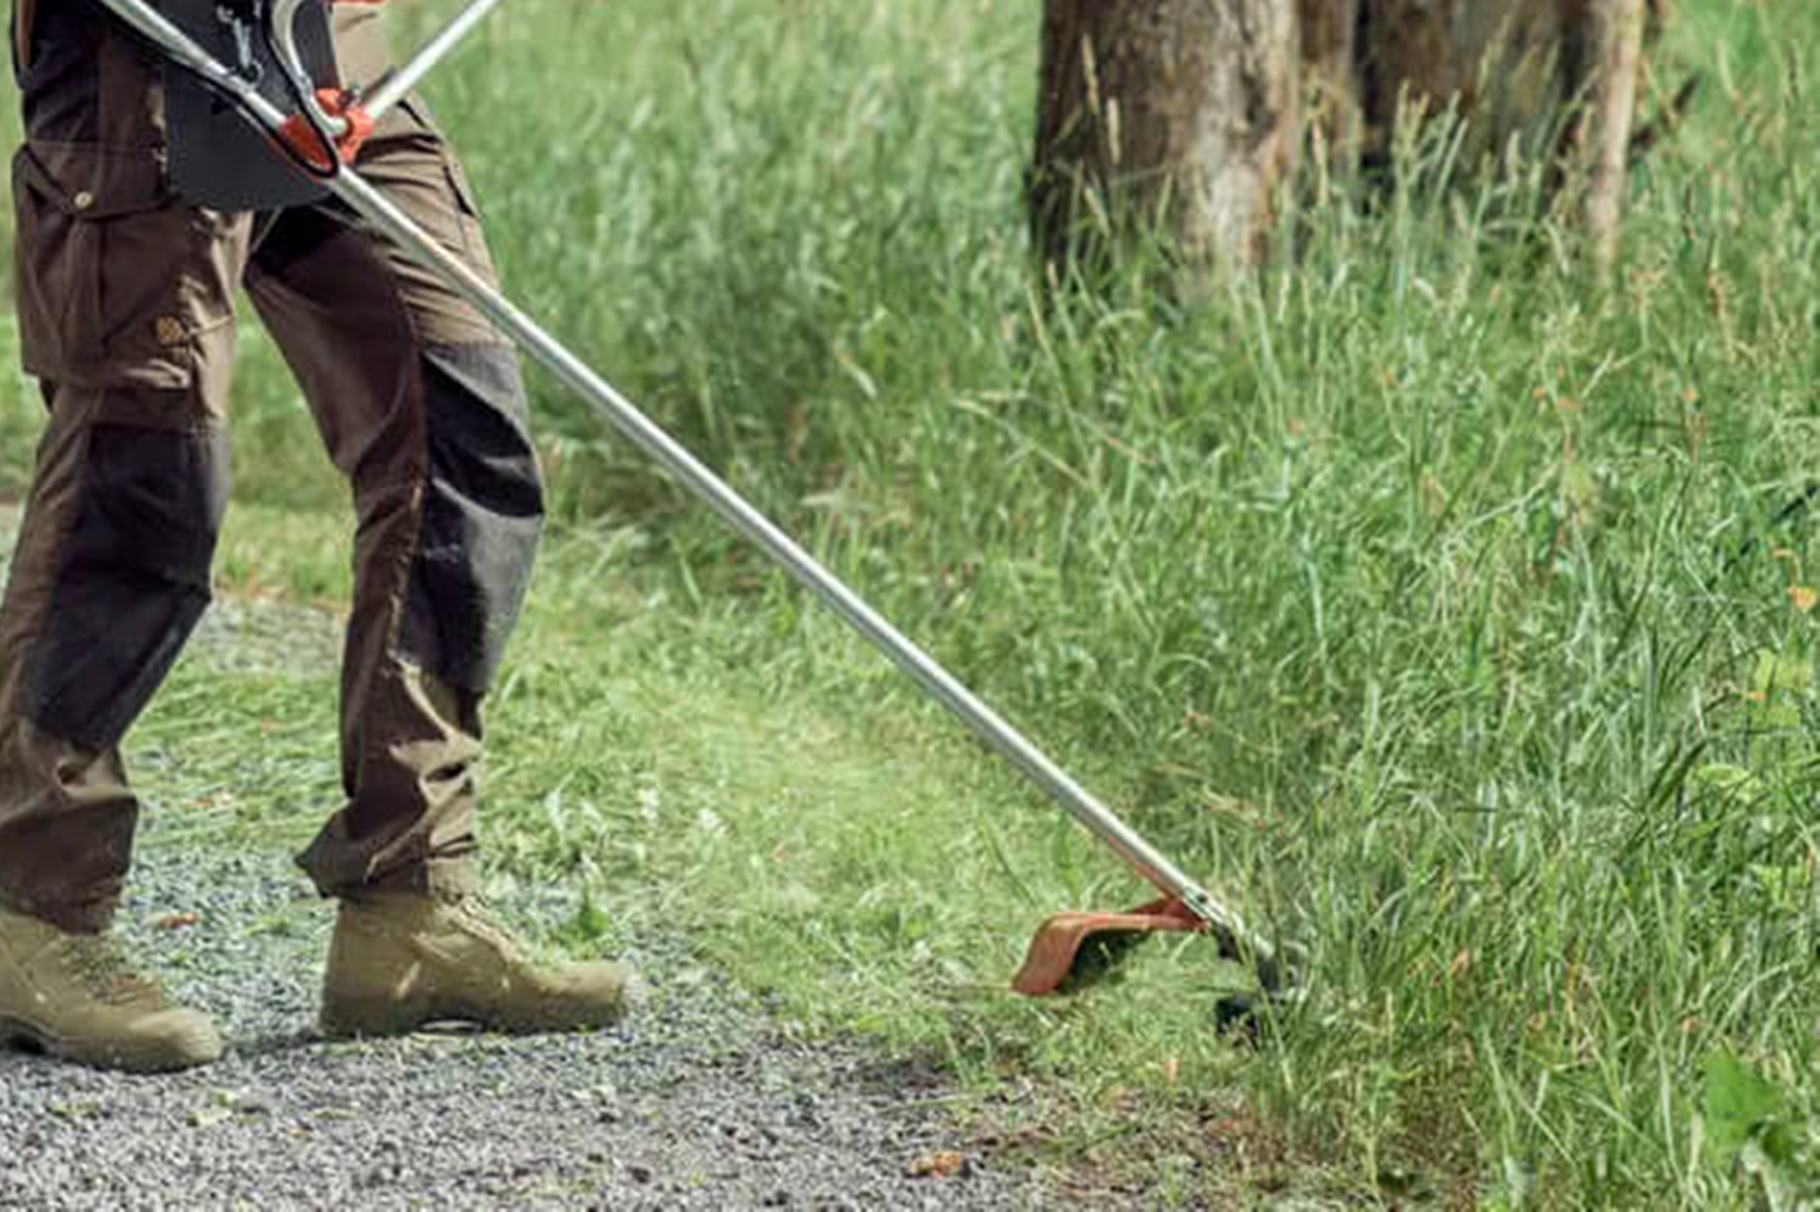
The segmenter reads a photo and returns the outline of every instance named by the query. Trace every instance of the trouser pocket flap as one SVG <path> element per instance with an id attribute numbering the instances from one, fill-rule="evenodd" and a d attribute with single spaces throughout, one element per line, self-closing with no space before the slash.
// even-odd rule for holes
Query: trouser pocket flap
<path id="1" fill-rule="evenodd" d="M 94 220 L 111 218 L 158 208 L 170 199 L 161 155 L 154 149 L 136 148 L 119 149 L 93 144 L 32 140 L 20 151 L 16 165 L 19 181 L 54 208 L 74 218 Z"/>

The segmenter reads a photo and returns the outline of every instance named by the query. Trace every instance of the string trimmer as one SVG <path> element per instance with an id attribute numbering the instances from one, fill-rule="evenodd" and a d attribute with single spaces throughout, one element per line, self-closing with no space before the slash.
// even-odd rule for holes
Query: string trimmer
<path id="1" fill-rule="evenodd" d="M 361 95 L 324 86 L 325 0 L 171 0 L 170 17 L 140 0 L 100 0 L 192 82 L 213 95 L 215 112 L 234 112 L 256 132 L 268 162 L 283 167 L 281 180 L 242 181 L 243 206 L 329 193 L 440 277 L 681 483 L 888 657 L 900 669 L 1155 886 L 1161 897 L 1129 913 L 1066 912 L 1050 917 L 1038 930 L 1012 986 L 1028 996 L 1056 992 L 1073 969 L 1086 939 L 1113 934 L 1144 936 L 1163 931 L 1208 933 L 1231 955 L 1253 964 L 1266 991 L 1276 991 L 1282 980 L 1275 948 L 1159 851 L 640 411 L 589 366 L 416 225 L 338 153 L 341 139 L 396 105 L 499 1 L 474 0 L 415 56 Z M 186 6 L 198 10 L 185 27 L 178 22 Z"/>

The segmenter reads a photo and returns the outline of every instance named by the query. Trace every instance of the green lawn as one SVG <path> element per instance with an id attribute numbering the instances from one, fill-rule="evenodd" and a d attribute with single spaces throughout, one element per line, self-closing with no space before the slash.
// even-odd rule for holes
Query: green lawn
<path id="1" fill-rule="evenodd" d="M 536 406 L 560 520 L 491 715 L 488 841 L 497 880 L 575 880 L 599 908 L 573 925 L 582 939 L 673 919 L 810 1029 L 858 1029 L 949 1061 L 984 1101 L 1060 1154 L 1135 1164 L 1183 1199 L 1298 1180 L 1365 1198 L 1475 1199 L 1492 1206 L 1739 1207 L 1800 1172 L 1816 1116 L 1816 746 L 1814 514 L 1796 509 L 1820 450 L 1820 181 L 1815 162 L 1820 5 L 1687 0 L 1672 52 L 1705 79 L 1687 128 L 1638 171 L 1620 268 L 1609 290 L 1586 280 L 1535 200 L 1541 167 L 1459 165 L 1444 135 L 1406 141 L 1394 197 L 1331 195 L 1293 210 L 1294 247 L 1263 275 L 1187 312 L 1132 289 L 1046 308 L 1034 292 L 1019 206 L 1036 72 L 1034 3 L 517 0 L 430 88 L 470 167 L 512 293 L 1176 856 L 1310 954 L 1308 998 L 1257 1049 L 1234 1049 L 1211 1029 L 1212 998 L 1237 977 L 1203 942 L 1152 943 L 1115 984 L 1042 1005 L 1003 992 L 1031 927 L 1049 909 L 1130 904 L 1143 894 L 1113 862 L 571 401 L 539 379 Z M 251 337 L 235 417 L 240 501 L 220 570 L 224 586 L 334 603 L 345 591 L 342 494 L 274 357 Z M 331 670 L 305 692 L 243 681 L 227 696 L 188 668 L 134 740 L 158 747 L 238 722 L 296 776 L 247 814 L 271 829 L 305 829 L 333 784 Z M 0 474 L 17 483 L 35 408 L 23 386 L 1 411 Z"/>

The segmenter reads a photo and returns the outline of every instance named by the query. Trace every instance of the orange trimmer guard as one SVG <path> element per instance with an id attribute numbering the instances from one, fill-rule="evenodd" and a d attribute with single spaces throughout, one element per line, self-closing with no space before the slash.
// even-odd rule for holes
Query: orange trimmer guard
<path id="1" fill-rule="evenodd" d="M 1066 911 L 1047 918 L 1035 934 L 1023 965 L 1011 983 L 1015 992 L 1028 996 L 1055 994 L 1074 968 L 1082 943 L 1091 936 L 1109 934 L 1145 934 L 1165 931 L 1180 932 L 1205 932 L 1209 926 L 1176 898 L 1164 897 L 1125 913 Z"/>

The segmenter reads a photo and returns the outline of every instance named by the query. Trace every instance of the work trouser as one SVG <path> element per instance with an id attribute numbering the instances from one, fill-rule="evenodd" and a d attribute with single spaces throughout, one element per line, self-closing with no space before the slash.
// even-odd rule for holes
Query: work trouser
<path id="1" fill-rule="evenodd" d="M 347 800 L 298 860 L 325 896 L 377 888 L 461 892 L 470 886 L 481 698 L 521 605 L 542 516 L 541 489 L 516 360 L 503 338 L 469 305 L 334 203 L 253 215 L 208 211 L 170 194 L 160 73 L 155 58 L 90 0 L 40 0 L 30 36 L 17 55 L 27 141 L 14 160 L 17 319 L 25 369 L 40 379 L 49 414 L 0 615 L 0 903 L 78 931 L 108 925 L 130 862 L 137 810 L 117 746 L 167 672 L 209 600 L 210 564 L 229 489 L 225 419 L 235 341 L 235 289 L 243 284 L 303 390 L 333 462 L 350 481 L 357 515 L 354 591 L 342 673 L 342 774 Z M 492 271 L 463 172 L 414 98 L 386 116 L 358 159 L 358 169 L 438 240 L 487 274 Z M 366 83 L 383 71 L 386 53 L 373 10 L 349 5 L 336 10 L 337 56 L 344 81 Z"/>

